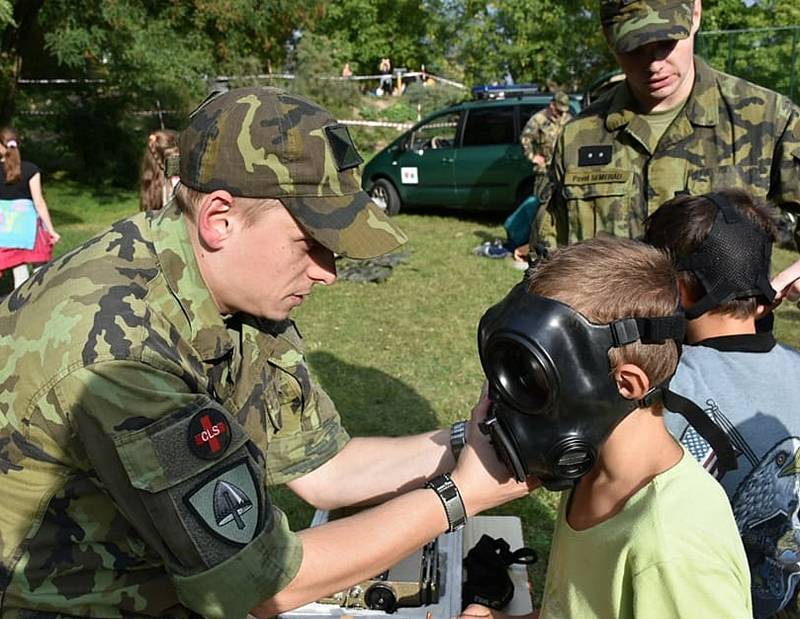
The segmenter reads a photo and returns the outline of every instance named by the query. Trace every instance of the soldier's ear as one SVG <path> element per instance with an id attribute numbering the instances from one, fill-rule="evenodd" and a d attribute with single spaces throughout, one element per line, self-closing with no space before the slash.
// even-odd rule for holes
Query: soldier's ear
<path id="1" fill-rule="evenodd" d="M 236 223 L 232 212 L 233 198 L 227 191 L 217 190 L 207 195 L 201 203 L 196 213 L 196 223 L 199 239 L 206 248 L 213 251 L 220 249 L 230 237 Z"/>
<path id="2" fill-rule="evenodd" d="M 695 0 L 693 12 L 693 19 L 692 28 L 690 36 L 694 36 L 699 29 L 701 21 L 702 15 L 702 4 L 701 0 Z"/>

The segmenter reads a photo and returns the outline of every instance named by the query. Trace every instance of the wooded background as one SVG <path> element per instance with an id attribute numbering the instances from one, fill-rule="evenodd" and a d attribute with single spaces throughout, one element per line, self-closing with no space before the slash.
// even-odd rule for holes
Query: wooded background
<path id="1" fill-rule="evenodd" d="M 376 74 L 381 57 L 388 56 L 395 67 L 426 71 L 470 85 L 512 79 L 518 83 L 558 84 L 576 92 L 614 65 L 601 34 L 595 0 L 321 0 L 0 0 L 0 121 L 20 127 L 27 156 L 46 169 L 66 168 L 84 180 L 132 186 L 147 131 L 162 124 L 180 129 L 189 110 L 205 97 L 219 76 L 233 77 L 228 84 L 269 83 L 310 95 L 344 118 L 362 117 L 363 95 L 357 84 L 320 79 L 338 75 L 347 61 L 355 74 Z M 785 27 L 800 25 L 800 3 L 796 0 L 704 0 L 703 31 L 766 28 L 746 35 L 707 35 L 702 46 L 717 67 L 746 73 L 749 79 L 789 92 L 798 79 L 798 30 Z M 416 98 L 431 106 L 464 96 L 463 91 L 444 91 Z M 279 72 L 297 75 L 293 82 L 251 77 Z"/>

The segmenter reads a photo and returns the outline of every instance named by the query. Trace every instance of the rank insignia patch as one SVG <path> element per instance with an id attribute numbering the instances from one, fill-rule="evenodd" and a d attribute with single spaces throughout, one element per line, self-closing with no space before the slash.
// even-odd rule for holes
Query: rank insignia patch
<path id="1" fill-rule="evenodd" d="M 595 145 L 593 146 L 583 146 L 578 149 L 578 165 L 582 166 L 605 165 L 610 163 L 612 154 L 612 145 Z"/>
<path id="2" fill-rule="evenodd" d="M 343 125 L 332 125 L 324 128 L 337 165 L 337 170 L 341 172 L 348 169 L 356 167 L 361 164 L 363 160 L 351 139 L 347 126 Z"/>
<path id="3" fill-rule="evenodd" d="M 216 459 L 224 455 L 231 441 L 231 429 L 224 414 L 218 410 L 207 408 L 195 414 L 188 426 L 188 443 L 190 451 L 199 457 L 208 460 Z"/>
<path id="4" fill-rule="evenodd" d="M 212 477 L 193 490 L 184 500 L 191 510 L 214 535 L 236 544 L 245 545 L 252 541 L 258 532 L 261 515 L 261 502 L 254 475 L 246 460 L 242 460 L 221 472 L 217 471 Z"/>

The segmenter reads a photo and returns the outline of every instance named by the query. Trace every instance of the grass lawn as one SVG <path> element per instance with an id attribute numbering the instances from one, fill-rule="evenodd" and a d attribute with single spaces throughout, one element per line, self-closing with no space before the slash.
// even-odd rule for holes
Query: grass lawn
<path id="1" fill-rule="evenodd" d="M 477 355 L 476 336 L 477 322 L 487 307 L 500 299 L 521 276 L 504 261 L 472 257 L 470 250 L 485 239 L 502 236 L 501 220 L 437 214 L 400 214 L 397 220 L 410 237 L 408 262 L 397 267 L 391 278 L 382 284 L 362 284 L 343 281 L 330 288 L 318 288 L 294 316 L 305 339 L 307 355 L 317 379 L 334 399 L 347 427 L 353 435 L 399 435 L 430 430 L 468 416 L 483 379 Z M 137 197 L 133 192 L 93 193 L 86 187 L 51 179 L 44 188 L 54 222 L 63 239 L 56 249 L 59 255 L 118 219 L 138 211 Z M 502 507 L 494 512 L 521 516 L 526 542 L 538 550 L 540 559 L 531 571 L 536 600 L 540 599 L 557 496 L 541 490 L 530 497 Z M 800 348 L 800 311 L 793 304 L 777 310 L 777 335 L 783 341 Z M 296 529 L 308 525 L 312 511 L 283 489 L 276 489 L 276 502 L 287 510 Z M 775 250 L 774 269 L 786 268 L 796 255 L 784 250 Z"/>

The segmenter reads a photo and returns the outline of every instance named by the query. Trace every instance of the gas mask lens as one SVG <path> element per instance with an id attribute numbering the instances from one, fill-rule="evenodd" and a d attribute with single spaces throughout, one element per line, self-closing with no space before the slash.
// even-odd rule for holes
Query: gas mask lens
<path id="1" fill-rule="evenodd" d="M 518 341 L 502 338 L 490 343 L 487 368 L 491 368 L 493 375 L 490 380 L 494 388 L 499 391 L 500 399 L 506 404 L 526 414 L 538 414 L 545 408 L 552 396 L 553 383 L 541 360 L 534 350 Z"/>

